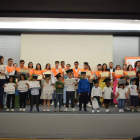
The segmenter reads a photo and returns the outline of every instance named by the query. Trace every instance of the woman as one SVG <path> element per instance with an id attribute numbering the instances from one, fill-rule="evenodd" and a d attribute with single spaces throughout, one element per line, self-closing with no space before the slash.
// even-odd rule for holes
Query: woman
<path id="1" fill-rule="evenodd" d="M 114 76 L 113 80 L 114 78 L 113 91 L 114 97 L 113 98 L 113 102 L 115 105 L 116 108 L 118 103 L 118 102 L 115 97 L 116 90 L 117 84 L 118 86 L 118 82 L 120 78 L 120 77 L 124 76 L 124 71 L 122 75 L 115 75 L 115 73 L 113 73 L 113 78 Z M 115 70 L 121 70 L 121 66 L 119 65 L 117 65 Z"/>
<path id="2" fill-rule="evenodd" d="M 32 76 L 34 72 L 33 63 L 31 62 L 28 63 L 29 72 L 29 76 Z"/>
<path id="3" fill-rule="evenodd" d="M 18 67 L 18 64 L 16 63 L 14 63 L 13 66 L 15 69 L 15 71 Z"/>
<path id="4" fill-rule="evenodd" d="M 48 63 L 47 63 L 44 70 L 42 70 L 42 73 L 50 72 L 51 74 L 51 65 Z M 43 78 L 45 78 L 44 74 L 43 73 Z"/>
<path id="5" fill-rule="evenodd" d="M 7 70 L 5 65 L 3 65 L 4 59 L 4 57 L 2 56 L 0 56 L 0 112 L 2 107 L 3 107 L 3 102 L 4 88 L 3 87 L 6 82 L 6 75 L 8 78 L 8 75 Z"/>
<path id="6" fill-rule="evenodd" d="M 126 72 L 127 70 L 127 65 L 125 63 L 123 66 L 123 71 Z"/>
<path id="7" fill-rule="evenodd" d="M 133 70 L 137 73 L 138 70 L 140 70 L 140 60 L 138 60 L 137 62 L 136 60 L 135 67 Z"/>
<path id="8" fill-rule="evenodd" d="M 136 84 L 139 94 L 138 102 L 140 107 L 140 70 L 138 70 L 136 75 L 137 79 Z"/>

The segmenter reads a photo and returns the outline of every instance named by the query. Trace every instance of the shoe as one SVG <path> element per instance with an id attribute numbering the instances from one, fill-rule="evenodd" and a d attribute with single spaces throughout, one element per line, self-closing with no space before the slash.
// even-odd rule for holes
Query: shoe
<path id="1" fill-rule="evenodd" d="M 111 111 L 108 109 L 106 109 L 106 113 L 109 113 Z"/>
<path id="2" fill-rule="evenodd" d="M 130 108 L 126 107 L 126 110 L 130 111 Z"/>
<path id="3" fill-rule="evenodd" d="M 30 111 L 31 112 L 34 110 L 31 108 Z"/>
<path id="4" fill-rule="evenodd" d="M 37 108 L 37 112 L 39 112 L 39 108 Z"/>
<path id="5" fill-rule="evenodd" d="M 49 108 L 48 110 L 47 108 L 47 112 L 50 112 Z"/>
<path id="6" fill-rule="evenodd" d="M 68 108 L 65 108 L 64 112 L 70 111 L 68 109 Z"/>
<path id="7" fill-rule="evenodd" d="M 92 110 L 92 114 L 93 113 L 96 111 Z"/>
<path id="8" fill-rule="evenodd" d="M 55 107 L 54 112 L 56 112 L 56 108 Z"/>
<path id="9" fill-rule="evenodd" d="M 133 112 L 134 112 L 134 109 L 130 110 Z"/>
<path id="10" fill-rule="evenodd" d="M 123 108 L 122 110 L 121 108 L 121 112 L 124 112 Z"/>
<path id="11" fill-rule="evenodd" d="M 26 108 L 23 108 L 22 111 L 25 112 L 26 110 Z"/>
<path id="12" fill-rule="evenodd" d="M 14 109 L 11 109 L 11 112 L 14 112 Z"/>
<path id="13" fill-rule="evenodd" d="M 59 112 L 63 112 L 63 111 L 60 107 Z"/>
<path id="14" fill-rule="evenodd" d="M 46 109 L 44 109 L 43 112 L 46 112 Z"/>
<path id="15" fill-rule="evenodd" d="M 52 102 L 51 106 L 55 105 L 54 104 L 54 102 Z"/>
<path id="16" fill-rule="evenodd" d="M 76 111 L 73 107 L 71 111 L 73 112 L 77 112 Z"/>
<path id="17" fill-rule="evenodd" d="M 122 111 L 120 108 L 119 110 L 120 114 Z"/>
<path id="18" fill-rule="evenodd" d="M 86 112 L 89 110 L 85 109 L 83 110 Z"/>
<path id="19" fill-rule="evenodd" d="M 92 107 L 90 103 L 87 104 L 88 107 Z"/>
<path id="20" fill-rule="evenodd" d="M 97 109 L 97 112 L 100 113 L 100 111 L 101 110 Z"/>
<path id="21" fill-rule="evenodd" d="M 22 108 L 20 108 L 19 110 L 21 113 L 22 109 Z"/>
<path id="22" fill-rule="evenodd" d="M 6 111 L 7 112 L 9 112 L 11 110 L 7 108 Z"/>
<path id="23" fill-rule="evenodd" d="M 2 107 L 5 109 L 8 107 L 6 106 Z"/>
<path id="24" fill-rule="evenodd" d="M 115 105 L 115 108 L 119 107 L 117 106 L 119 105 Z"/>

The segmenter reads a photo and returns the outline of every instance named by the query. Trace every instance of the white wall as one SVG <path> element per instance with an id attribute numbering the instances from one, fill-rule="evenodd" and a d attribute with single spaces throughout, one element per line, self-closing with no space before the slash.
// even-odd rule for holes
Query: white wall
<path id="1" fill-rule="evenodd" d="M 51 63 L 51 64 L 53 68 L 55 60 L 61 61 L 63 60 L 67 63 L 65 64 L 70 63 L 73 68 L 73 63 L 78 60 L 80 64 L 80 68 L 83 68 L 83 62 L 89 62 L 90 66 L 91 66 L 92 70 L 95 70 L 98 63 L 108 63 L 113 60 L 113 49 L 112 44 L 113 36 L 111 35 L 72 35 L 44 34 L 21 34 L 21 52 L 20 59 L 24 59 L 26 63 L 26 67 L 29 61 L 32 61 L 34 64 L 34 68 L 36 63 L 41 63 L 42 67 L 43 70 L 44 68 L 46 63 Z"/>

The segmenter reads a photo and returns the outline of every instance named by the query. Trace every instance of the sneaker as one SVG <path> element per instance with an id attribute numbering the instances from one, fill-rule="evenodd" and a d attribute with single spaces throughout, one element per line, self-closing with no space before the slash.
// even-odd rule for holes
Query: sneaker
<path id="1" fill-rule="evenodd" d="M 77 112 L 76 111 L 73 107 L 71 111 L 73 112 Z"/>
<path id="2" fill-rule="evenodd" d="M 61 108 L 60 107 L 59 112 L 63 112 Z"/>
<path id="3" fill-rule="evenodd" d="M 128 107 L 126 107 L 126 110 L 130 111 L 130 108 Z"/>
<path id="4" fill-rule="evenodd" d="M 131 109 L 132 112 L 134 112 L 134 109 Z"/>
<path id="5" fill-rule="evenodd" d="M 115 105 L 115 108 L 119 107 L 117 106 L 119 105 Z"/>
<path id="6" fill-rule="evenodd" d="M 21 113 L 22 109 L 22 108 L 20 108 L 19 110 Z"/>
<path id="7" fill-rule="evenodd" d="M 85 109 L 83 110 L 86 112 L 89 110 Z"/>
<path id="8" fill-rule="evenodd" d="M 30 111 L 31 112 L 34 110 L 31 108 Z"/>
<path id="9" fill-rule="evenodd" d="M 121 108 L 121 112 L 124 112 L 123 108 L 122 110 Z"/>
<path id="10" fill-rule="evenodd" d="M 26 110 L 26 108 L 23 108 L 22 111 L 25 112 Z"/>
<path id="11" fill-rule="evenodd" d="M 11 112 L 14 112 L 14 109 L 11 109 Z"/>
<path id="12" fill-rule="evenodd" d="M 121 108 L 120 110 L 119 108 L 119 112 L 122 112 Z"/>
<path id="13" fill-rule="evenodd" d="M 111 111 L 108 109 L 106 109 L 106 113 L 109 113 Z"/>
<path id="14" fill-rule="evenodd" d="M 96 112 L 94 111 L 96 110 L 92 110 L 92 113 Z"/>
<path id="15" fill-rule="evenodd" d="M 100 113 L 100 111 L 101 110 L 97 109 L 97 112 Z"/>
<path id="16" fill-rule="evenodd" d="M 92 107 L 90 103 L 87 104 L 88 107 Z"/>
<path id="17" fill-rule="evenodd" d="M 50 112 L 49 108 L 48 110 L 47 108 L 47 112 Z"/>
<path id="18" fill-rule="evenodd" d="M 65 108 L 64 112 L 67 112 L 68 110 L 68 108 Z"/>
<path id="19" fill-rule="evenodd" d="M 51 106 L 54 106 L 54 102 L 52 102 Z"/>
<path id="20" fill-rule="evenodd" d="M 9 112 L 11 110 L 7 108 L 6 111 L 7 112 Z"/>
<path id="21" fill-rule="evenodd" d="M 56 108 L 55 107 L 54 112 L 56 112 Z"/>
<path id="22" fill-rule="evenodd" d="M 43 112 L 46 112 L 46 109 L 44 109 Z"/>
<path id="23" fill-rule="evenodd" d="M 39 108 L 37 108 L 37 112 L 39 112 Z"/>
<path id="24" fill-rule="evenodd" d="M 8 107 L 6 106 L 2 107 L 5 109 Z"/>

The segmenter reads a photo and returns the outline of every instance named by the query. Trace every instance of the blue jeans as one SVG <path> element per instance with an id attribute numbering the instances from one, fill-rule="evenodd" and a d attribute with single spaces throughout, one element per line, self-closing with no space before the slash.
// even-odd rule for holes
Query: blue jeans
<path id="1" fill-rule="evenodd" d="M 61 108 L 62 102 L 62 96 L 64 95 L 60 94 L 58 94 L 56 95 L 55 106 L 56 109 L 57 105 L 58 101 L 59 103 L 59 108 Z"/>
<path id="2" fill-rule="evenodd" d="M 56 90 L 54 90 L 54 93 L 52 95 L 52 101 L 53 103 L 55 98 L 56 92 Z"/>
<path id="3" fill-rule="evenodd" d="M 4 89 L 3 87 L 6 82 L 6 79 L 0 79 L 0 106 L 4 105 L 3 104 L 3 101 Z"/>
<path id="4" fill-rule="evenodd" d="M 63 92 L 63 103 L 66 104 L 66 87 L 64 87 Z M 69 103 L 71 103 L 71 100 L 69 100 Z"/>
<path id="5" fill-rule="evenodd" d="M 123 109 L 124 107 L 124 100 L 126 99 L 118 99 L 118 101 L 119 109 Z"/>

